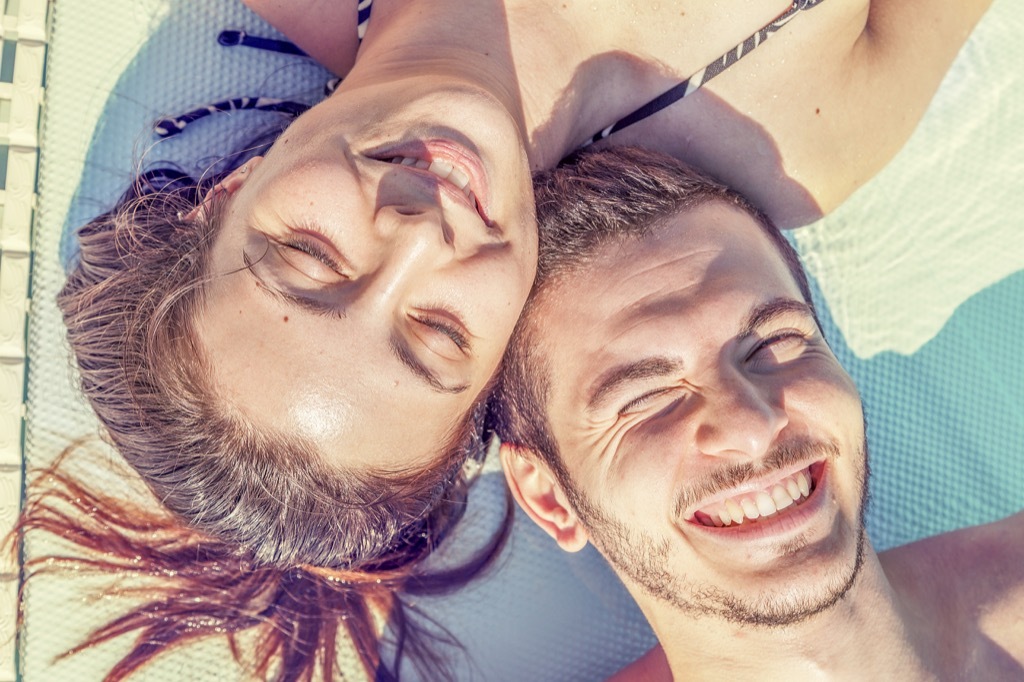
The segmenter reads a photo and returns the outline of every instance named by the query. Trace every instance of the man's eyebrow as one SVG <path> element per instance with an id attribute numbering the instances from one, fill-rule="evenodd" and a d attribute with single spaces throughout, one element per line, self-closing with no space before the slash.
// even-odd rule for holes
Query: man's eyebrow
<path id="1" fill-rule="evenodd" d="M 587 411 L 594 411 L 600 408 L 603 402 L 624 384 L 636 380 L 660 377 L 681 372 L 686 364 L 680 359 L 661 356 L 656 356 L 618 365 L 604 372 L 593 384 L 587 400 Z M 753 335 L 760 327 L 785 314 L 798 314 L 815 320 L 813 309 L 807 303 L 796 299 L 780 297 L 757 306 L 748 315 L 742 326 L 741 337 Z"/>
<path id="2" fill-rule="evenodd" d="M 795 314 L 816 321 L 816 317 L 813 308 L 806 302 L 791 298 L 779 297 L 757 306 L 748 314 L 740 333 L 741 337 L 754 335 L 759 328 L 779 317 L 788 314 Z"/>
<path id="3" fill-rule="evenodd" d="M 389 346 L 393 354 L 416 376 L 436 392 L 448 394 L 458 394 L 464 392 L 469 388 L 469 384 L 459 384 L 447 385 L 433 372 L 416 358 L 409 347 L 406 341 L 394 333 L 389 340 Z"/>
<path id="4" fill-rule="evenodd" d="M 661 356 L 656 356 L 621 364 L 613 367 L 603 373 L 592 385 L 587 402 L 587 411 L 593 411 L 601 407 L 604 401 L 616 391 L 622 385 L 635 380 L 659 377 L 680 372 L 684 367 L 683 361 L 679 359 Z"/>

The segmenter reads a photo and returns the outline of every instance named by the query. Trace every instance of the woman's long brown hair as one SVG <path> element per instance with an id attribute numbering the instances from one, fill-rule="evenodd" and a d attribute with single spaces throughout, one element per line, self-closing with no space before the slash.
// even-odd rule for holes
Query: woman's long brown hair
<path id="1" fill-rule="evenodd" d="M 72 541 L 82 555 L 33 558 L 26 566 L 26 576 L 63 568 L 152 576 L 158 587 L 146 586 L 147 602 L 99 628 L 67 655 L 129 633 L 137 633 L 134 648 L 105 676 L 107 682 L 123 679 L 159 654 L 202 637 L 227 636 L 238 661 L 249 663 L 258 676 L 284 681 L 333 680 L 339 672 L 336 646 L 341 633 L 352 643 L 369 678 L 396 676 L 406 654 L 432 678 L 443 677 L 441 658 L 432 652 L 426 628 L 418 628 L 400 595 L 438 593 L 454 588 L 481 572 L 500 553 L 512 517 L 509 501 L 501 528 L 473 557 L 454 569 L 431 574 L 421 564 L 465 510 L 467 484 L 461 472 L 468 453 L 480 451 L 481 409 L 467 415 L 451 444 L 441 444 L 434 464 L 425 470 L 383 476 L 328 466 L 310 442 L 264 429 L 229 410 L 216 397 L 194 323 L 201 304 L 209 246 L 217 224 L 217 210 L 193 212 L 208 185 L 156 186 L 144 174 L 112 211 L 79 230 L 80 253 L 58 298 L 84 392 L 104 427 L 104 435 L 149 489 L 154 500 L 148 505 L 101 493 L 64 468 L 65 456 L 31 483 L 17 533 L 44 531 Z M 383 662 L 376 618 L 387 617 L 395 638 L 395 659 Z M 256 645 L 249 662 L 236 636 L 254 632 Z"/>
<path id="2" fill-rule="evenodd" d="M 69 656 L 117 637 L 136 633 L 130 651 L 104 676 L 105 682 L 124 680 L 155 656 L 208 636 L 226 637 L 236 661 L 259 678 L 286 681 L 334 680 L 343 676 L 337 657 L 339 641 L 343 637 L 358 656 L 368 679 L 393 679 L 406 652 L 427 679 L 448 679 L 445 660 L 432 646 L 440 642 L 457 643 L 419 628 L 402 597 L 443 593 L 468 582 L 494 561 L 507 536 L 512 508 L 509 499 L 501 529 L 468 560 L 453 569 L 425 573 L 417 563 L 361 571 L 302 565 L 286 568 L 256 565 L 240 549 L 192 530 L 154 503 L 102 493 L 78 479 L 65 465 L 65 460 L 95 457 L 86 443 L 70 446 L 56 463 L 34 477 L 15 533 L 45 532 L 61 538 L 78 552 L 30 558 L 24 565 L 26 583 L 34 577 L 54 573 L 86 573 L 139 576 L 147 579 L 130 587 L 119 581 L 113 591 L 121 597 L 138 597 L 142 604 L 96 629 L 83 641 L 62 655 Z M 383 662 L 376 621 L 380 615 L 388 619 L 394 640 L 394 659 Z M 248 649 L 238 643 L 240 634 L 255 634 Z"/>

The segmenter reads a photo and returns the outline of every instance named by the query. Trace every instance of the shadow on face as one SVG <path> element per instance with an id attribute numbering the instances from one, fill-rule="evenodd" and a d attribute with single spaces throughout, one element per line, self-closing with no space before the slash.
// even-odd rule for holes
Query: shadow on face
<path id="1" fill-rule="evenodd" d="M 476 145 L 468 135 L 431 122 L 439 93 L 411 93 L 393 119 L 369 128 L 359 125 L 362 112 L 378 93 L 357 92 L 345 100 L 340 92 L 299 119 L 281 137 L 265 159 L 255 159 L 221 185 L 224 202 L 211 251 L 208 282 L 198 328 L 220 394 L 246 417 L 277 431 L 310 439 L 333 463 L 393 472 L 428 466 L 445 443 L 449 443 L 491 381 L 531 285 L 536 266 L 536 233 L 526 157 L 514 134 Z M 479 109 L 494 104 L 470 92 Z"/>

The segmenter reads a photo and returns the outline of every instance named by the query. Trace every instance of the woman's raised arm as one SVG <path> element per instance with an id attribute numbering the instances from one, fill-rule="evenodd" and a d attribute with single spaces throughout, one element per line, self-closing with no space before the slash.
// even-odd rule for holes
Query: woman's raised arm
<path id="1" fill-rule="evenodd" d="M 358 0 L 242 0 L 244 4 L 281 32 L 319 63 L 336 75 L 345 76 L 353 65 L 359 42 L 357 31 Z"/>

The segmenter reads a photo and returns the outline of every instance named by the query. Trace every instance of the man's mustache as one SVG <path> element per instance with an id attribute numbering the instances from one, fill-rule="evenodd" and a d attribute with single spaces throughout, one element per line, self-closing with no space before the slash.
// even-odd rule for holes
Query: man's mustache
<path id="1" fill-rule="evenodd" d="M 675 518 L 680 518 L 686 509 L 724 490 L 737 487 L 751 480 L 762 477 L 771 472 L 780 470 L 802 462 L 824 459 L 834 460 L 841 456 L 839 445 L 832 441 L 814 439 L 809 437 L 796 437 L 775 445 L 761 461 L 727 465 L 688 484 L 679 493 L 675 507 Z"/>

